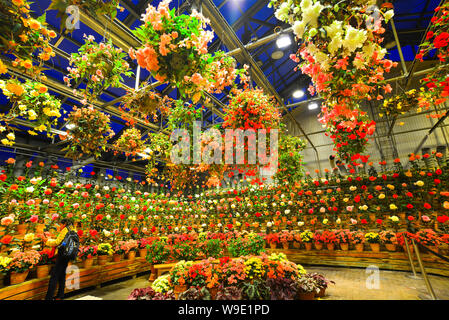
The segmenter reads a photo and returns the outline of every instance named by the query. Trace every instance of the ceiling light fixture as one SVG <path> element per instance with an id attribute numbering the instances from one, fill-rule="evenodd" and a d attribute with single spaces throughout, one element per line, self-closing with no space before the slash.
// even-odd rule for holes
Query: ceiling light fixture
<path id="1" fill-rule="evenodd" d="M 309 102 L 308 109 L 310 110 L 314 110 L 318 108 L 318 104 L 314 102 L 310 103 Z"/>
<path id="2" fill-rule="evenodd" d="M 295 90 L 293 93 L 293 97 L 299 99 L 297 98 L 302 98 L 305 94 L 303 90 L 297 89 L 299 90 Z"/>
<path id="3" fill-rule="evenodd" d="M 286 35 L 281 35 L 276 41 L 278 48 L 283 48 L 289 46 L 291 44 L 291 40 L 290 36 Z"/>
<path id="4" fill-rule="evenodd" d="M 66 126 L 67 129 L 69 130 L 73 130 L 76 126 L 76 125 L 72 123 L 68 123 Z"/>

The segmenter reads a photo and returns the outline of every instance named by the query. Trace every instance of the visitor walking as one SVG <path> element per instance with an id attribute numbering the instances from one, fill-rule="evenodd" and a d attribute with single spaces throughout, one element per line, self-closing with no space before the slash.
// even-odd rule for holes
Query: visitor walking
<path id="1" fill-rule="evenodd" d="M 45 300 L 61 300 L 64 298 L 64 294 L 66 278 L 66 269 L 70 260 L 74 259 L 78 253 L 79 240 L 72 222 L 70 219 L 61 219 L 59 234 L 56 239 L 51 239 L 47 240 L 46 245 L 53 247 L 56 255 L 56 262 L 51 272 L 51 275 Z M 58 284 L 58 291 L 56 297 L 54 297 L 55 288 Z"/>

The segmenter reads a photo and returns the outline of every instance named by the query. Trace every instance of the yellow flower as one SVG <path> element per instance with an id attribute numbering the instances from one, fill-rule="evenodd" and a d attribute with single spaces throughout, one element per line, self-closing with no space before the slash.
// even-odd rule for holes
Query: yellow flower
<path id="1" fill-rule="evenodd" d="M 7 68 L 1 60 L 0 61 L 0 74 L 3 74 L 8 72 L 8 69 Z"/>
<path id="2" fill-rule="evenodd" d="M 416 182 L 415 181 L 415 185 L 420 186 L 418 187 L 422 187 L 424 184 L 424 182 L 420 180 Z"/>
<path id="3" fill-rule="evenodd" d="M 35 128 L 36 130 L 41 131 L 45 131 L 46 130 L 46 126 L 42 124 L 40 126 Z"/>
<path id="4" fill-rule="evenodd" d="M 383 193 L 382 193 L 377 197 L 380 199 L 384 199 L 385 198 L 385 194 Z"/>
<path id="5" fill-rule="evenodd" d="M 31 135 L 39 135 L 34 131 L 30 130 L 26 131 Z"/>
<path id="6" fill-rule="evenodd" d="M 399 220 L 400 219 L 396 216 L 391 216 L 390 219 L 391 220 L 394 222 L 398 222 Z"/>
<path id="7" fill-rule="evenodd" d="M 394 204 L 390 204 L 389 208 L 390 206 L 390 210 L 394 210 L 398 209 L 396 205 Z"/>
<path id="8" fill-rule="evenodd" d="M 25 242 L 29 242 L 33 241 L 35 237 L 34 233 L 29 233 L 24 236 L 24 240 Z"/>
<path id="9" fill-rule="evenodd" d="M 22 7 L 24 5 L 24 1 L 22 0 L 12 0 L 13 4 L 17 6 L 18 7 Z"/>
<path id="10" fill-rule="evenodd" d="M 388 188 L 391 190 L 394 190 L 395 189 L 394 185 L 388 184 L 387 187 Z"/>
<path id="11" fill-rule="evenodd" d="M 11 133 L 8 133 L 6 137 L 10 140 L 15 140 L 15 136 L 13 132 L 9 132 Z"/>

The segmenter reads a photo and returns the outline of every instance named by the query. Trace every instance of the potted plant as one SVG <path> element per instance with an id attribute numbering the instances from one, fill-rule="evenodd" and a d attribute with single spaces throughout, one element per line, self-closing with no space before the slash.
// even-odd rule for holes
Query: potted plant
<path id="1" fill-rule="evenodd" d="M 296 281 L 298 290 L 298 298 L 301 300 L 313 300 L 315 299 L 315 295 L 318 294 L 320 290 L 318 286 L 317 282 L 313 277 L 308 274 L 306 274 L 302 276 Z"/>
<path id="2" fill-rule="evenodd" d="M 127 249 L 125 242 L 126 241 L 118 241 L 113 248 L 113 252 L 112 259 L 113 262 L 120 262 Z"/>
<path id="3" fill-rule="evenodd" d="M 293 247 L 296 249 L 300 249 L 301 245 L 301 233 L 299 231 L 295 231 L 297 232 L 294 232 L 293 237 Z"/>
<path id="4" fill-rule="evenodd" d="M 322 275 L 317 273 L 313 273 L 309 275 L 309 276 L 313 278 L 316 282 L 317 288 L 318 286 L 319 292 L 315 295 L 318 297 L 324 297 L 325 295 L 325 291 L 330 283 L 335 284 L 335 282 L 331 280 L 329 280 Z"/>
<path id="5" fill-rule="evenodd" d="M 107 263 L 108 257 L 113 255 L 114 251 L 111 244 L 107 243 L 101 243 L 97 246 L 98 264 L 99 265 L 104 265 Z"/>
<path id="6" fill-rule="evenodd" d="M 369 243 L 371 248 L 373 252 L 379 252 L 380 250 L 380 242 L 381 240 L 379 234 L 375 232 L 369 232 L 365 234 L 365 238 L 368 243 Z"/>
<path id="7" fill-rule="evenodd" d="M 94 260 L 94 258 L 97 254 L 97 246 L 88 245 L 86 246 L 80 246 L 79 249 L 78 257 L 82 260 L 83 264 L 83 268 L 88 268 L 92 267 Z"/>
<path id="8" fill-rule="evenodd" d="M 398 242 L 397 240 L 396 233 L 392 231 L 388 230 L 384 230 L 379 233 L 379 234 L 381 241 L 385 246 L 388 251 L 392 252 L 396 251 L 396 246 Z"/>
<path id="9" fill-rule="evenodd" d="M 344 230 L 340 230 L 336 231 L 336 235 L 337 241 L 340 245 L 341 250 L 346 251 L 350 250 L 349 249 L 349 244 L 352 239 L 352 233 L 347 229 L 342 229 Z"/>
<path id="10" fill-rule="evenodd" d="M 314 242 L 316 251 L 317 250 L 321 250 L 323 248 L 324 240 L 323 235 L 323 231 L 319 230 L 316 230 L 313 237 Z"/>
<path id="11" fill-rule="evenodd" d="M 40 259 L 40 254 L 35 250 L 29 250 L 24 252 L 18 251 L 13 252 L 11 256 L 12 260 L 8 265 L 8 269 L 10 272 L 10 284 L 13 285 L 21 283 L 25 281 L 31 268 L 38 264 Z"/>
<path id="12" fill-rule="evenodd" d="M 269 233 L 271 234 L 267 234 L 265 240 L 266 238 L 266 241 L 270 246 L 271 249 L 276 249 L 278 243 L 280 243 L 279 234 L 277 233 Z"/>
<path id="13" fill-rule="evenodd" d="M 242 291 L 239 287 L 235 286 L 228 286 L 224 287 L 223 285 L 220 285 L 217 292 L 216 299 L 217 300 L 241 300 L 242 298 Z"/>
<path id="14" fill-rule="evenodd" d="M 49 274 L 50 269 L 50 265 L 54 263 L 54 254 L 51 249 L 46 249 L 44 248 L 43 250 L 39 252 L 40 256 L 40 259 L 37 265 L 37 278 L 44 278 L 48 276 Z"/>
<path id="15" fill-rule="evenodd" d="M 284 230 L 279 233 L 279 241 L 282 243 L 284 251 L 289 249 L 289 245 L 293 240 L 293 236 L 291 232 L 287 230 Z"/>
<path id="16" fill-rule="evenodd" d="M 416 241 L 436 252 L 438 252 L 438 247 L 440 243 L 440 240 L 436 232 L 431 229 L 423 229 L 425 230 L 421 230 L 416 233 Z"/>
<path id="17" fill-rule="evenodd" d="M 312 249 L 312 242 L 314 237 L 314 233 L 309 230 L 306 230 L 300 234 L 301 240 L 305 245 L 306 250 L 309 251 Z"/>
<path id="18" fill-rule="evenodd" d="M 364 233 L 360 231 L 356 231 L 352 233 L 352 242 L 355 246 L 356 251 L 358 252 L 362 252 L 364 248 L 364 244 L 365 240 Z"/>
<path id="19" fill-rule="evenodd" d="M 189 283 L 186 282 L 186 279 L 188 279 L 188 272 L 189 268 L 193 265 L 193 262 L 189 261 L 185 262 L 187 261 L 182 260 L 177 263 L 170 271 L 170 277 L 169 277 L 171 285 L 173 286 L 173 291 L 176 297 L 178 297 L 180 293 L 181 293 L 187 290 L 188 288 Z"/>
<path id="20" fill-rule="evenodd" d="M 147 254 L 148 251 L 147 246 L 151 244 L 153 240 L 154 239 L 148 238 L 141 238 L 139 242 L 139 255 L 141 258 L 145 258 Z"/>
<path id="21" fill-rule="evenodd" d="M 129 240 L 128 240 L 124 243 L 125 253 L 127 256 L 128 260 L 134 261 L 133 260 L 135 259 L 137 250 L 139 245 L 137 240 L 131 239 Z"/>
<path id="22" fill-rule="evenodd" d="M 333 251 L 335 247 L 335 244 L 338 243 L 338 240 L 336 235 L 335 232 L 327 230 L 325 230 L 322 234 L 322 236 L 323 240 L 326 245 L 328 250 L 331 251 Z"/>

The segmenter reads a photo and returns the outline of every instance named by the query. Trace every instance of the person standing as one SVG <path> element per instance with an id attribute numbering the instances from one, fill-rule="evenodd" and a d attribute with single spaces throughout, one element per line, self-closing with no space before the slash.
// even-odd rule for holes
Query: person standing
<path id="1" fill-rule="evenodd" d="M 73 226 L 73 222 L 69 219 L 61 219 L 60 232 L 56 239 L 48 239 L 45 245 L 52 247 L 55 252 L 56 258 L 56 262 L 51 272 L 51 275 L 45 300 L 62 300 L 64 296 L 66 277 L 66 271 L 68 264 L 71 259 L 65 256 L 61 253 L 61 248 L 66 245 L 64 242 L 69 231 L 76 231 Z M 54 293 L 58 284 L 58 291 L 56 297 L 54 297 Z"/>

